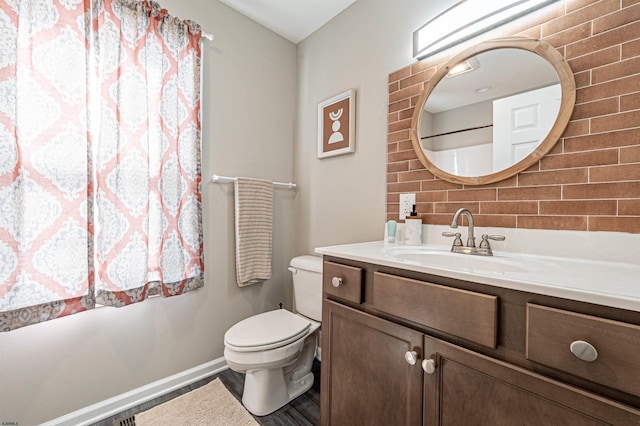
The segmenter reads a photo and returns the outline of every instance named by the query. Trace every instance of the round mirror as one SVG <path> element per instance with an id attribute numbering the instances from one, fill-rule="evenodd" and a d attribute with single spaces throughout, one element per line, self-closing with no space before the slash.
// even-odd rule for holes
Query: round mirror
<path id="1" fill-rule="evenodd" d="M 417 103 L 412 120 L 411 136 L 414 149 L 419 159 L 435 176 L 451 182 L 476 185 L 496 182 L 514 175 L 535 163 L 553 147 L 568 124 L 575 102 L 575 81 L 570 67 L 556 49 L 542 41 L 520 37 L 513 37 L 486 41 L 466 50 L 453 58 L 442 67 L 427 84 Z"/>

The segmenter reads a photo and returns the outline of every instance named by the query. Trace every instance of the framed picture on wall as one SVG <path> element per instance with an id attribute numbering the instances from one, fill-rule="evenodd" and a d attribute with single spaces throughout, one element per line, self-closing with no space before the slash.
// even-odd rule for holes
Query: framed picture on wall
<path id="1" fill-rule="evenodd" d="M 351 89 L 346 91 L 321 102 L 318 105 L 318 158 L 323 158 L 355 152 L 355 90 Z"/>

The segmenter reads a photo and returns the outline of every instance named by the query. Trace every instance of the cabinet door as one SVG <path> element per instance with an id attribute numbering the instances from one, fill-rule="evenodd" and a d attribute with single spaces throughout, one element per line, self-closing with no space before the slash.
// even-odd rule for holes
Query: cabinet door
<path id="1" fill-rule="evenodd" d="M 604 424 L 633 425 L 640 424 L 640 411 L 523 369 L 476 353 L 430 337 L 425 336 L 425 356 L 435 361 L 436 366 L 434 374 L 425 373 L 424 390 L 424 405 L 425 425 L 599 425 Z"/>
<path id="2" fill-rule="evenodd" d="M 404 359 L 407 352 L 414 351 L 420 359 L 422 352 L 422 333 L 326 300 L 323 302 L 321 394 L 321 424 L 326 425 L 368 425 L 420 425 L 422 421 L 422 385 L 423 375 L 419 359 L 413 366 Z"/>

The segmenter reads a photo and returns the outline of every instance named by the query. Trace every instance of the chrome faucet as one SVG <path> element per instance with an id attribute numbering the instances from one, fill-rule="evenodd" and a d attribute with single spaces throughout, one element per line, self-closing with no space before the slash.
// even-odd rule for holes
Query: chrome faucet
<path id="1" fill-rule="evenodd" d="M 474 227 L 474 222 L 472 214 L 467 208 L 460 208 L 454 215 L 450 227 L 454 229 L 458 227 L 458 220 L 461 214 L 463 214 L 467 217 L 468 225 L 468 234 L 466 246 L 462 244 L 461 233 L 443 232 L 442 235 L 448 237 L 455 237 L 451 250 L 452 252 L 457 253 L 479 255 L 492 256 L 493 254 L 488 240 L 504 241 L 505 237 L 501 235 L 492 235 L 482 234 L 482 241 L 477 248 L 475 244 Z"/>
<path id="2" fill-rule="evenodd" d="M 454 215 L 450 227 L 453 228 L 458 228 L 458 219 L 461 214 L 463 214 L 467 217 L 468 223 L 468 235 L 466 247 L 475 247 L 474 227 L 474 223 L 472 213 L 468 209 L 464 208 L 460 208 Z"/>

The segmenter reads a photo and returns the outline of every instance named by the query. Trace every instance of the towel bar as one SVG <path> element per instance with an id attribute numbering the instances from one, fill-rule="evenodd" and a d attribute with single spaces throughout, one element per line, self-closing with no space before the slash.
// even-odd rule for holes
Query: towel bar
<path id="1" fill-rule="evenodd" d="M 232 177 L 222 176 L 215 174 L 213 174 L 211 180 L 212 182 L 217 183 L 231 182 L 235 182 L 237 179 L 236 177 Z M 274 186 L 283 187 L 285 187 L 291 190 L 297 188 L 296 184 L 291 182 L 287 183 L 273 181 L 275 182 L 272 182 Z"/>

